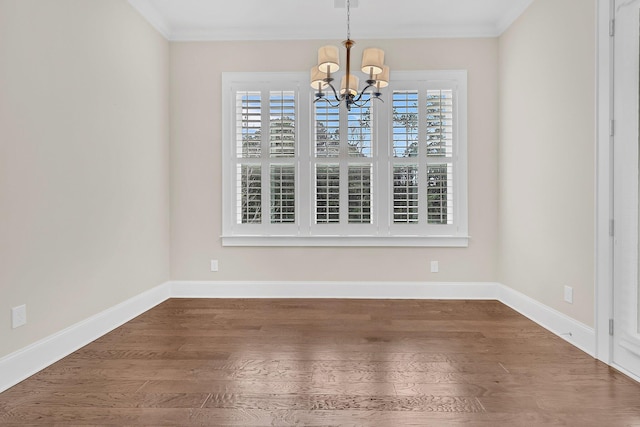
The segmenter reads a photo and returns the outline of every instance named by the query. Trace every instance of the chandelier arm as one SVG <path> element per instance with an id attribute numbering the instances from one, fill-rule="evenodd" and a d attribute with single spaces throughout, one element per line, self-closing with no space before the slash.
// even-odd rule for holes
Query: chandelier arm
<path id="1" fill-rule="evenodd" d="M 367 99 L 360 103 L 356 102 L 358 101 L 354 101 L 353 100 L 352 105 L 356 107 L 361 108 L 367 105 L 367 104 L 371 101 Z"/>
<path id="2" fill-rule="evenodd" d="M 331 107 L 336 108 L 340 106 L 340 102 L 334 103 L 329 99 L 324 97 L 317 97 L 313 102 L 314 104 L 323 98 Z"/>
<path id="3" fill-rule="evenodd" d="M 338 102 L 338 106 L 341 99 L 340 97 L 339 97 L 337 92 L 335 88 L 331 82 L 332 81 L 329 81 L 325 83 L 331 88 L 334 95 L 335 100 Z M 332 103 L 331 105 L 333 106 Z"/>
<path id="4" fill-rule="evenodd" d="M 359 102 L 361 98 L 364 93 L 364 90 L 358 97 L 351 101 L 351 105 L 353 105 L 359 108 L 366 106 L 372 99 L 376 99 L 384 103 L 384 99 L 380 98 L 381 93 L 379 92 L 374 92 L 372 97 L 368 99 L 364 100 L 361 103 Z M 368 87 L 364 89 L 366 90 Z"/>
<path id="5" fill-rule="evenodd" d="M 365 106 L 370 103 L 372 104 L 372 99 L 379 99 L 381 98 L 373 97 L 375 98 L 366 99 L 361 102 L 356 101 L 352 101 L 352 105 L 357 107 L 360 108 Z"/>
<path id="6" fill-rule="evenodd" d="M 369 88 L 375 87 L 375 85 L 371 83 L 370 82 L 354 100 L 354 102 L 358 102 L 366 92 Z M 374 95 L 375 97 L 375 94 Z"/>

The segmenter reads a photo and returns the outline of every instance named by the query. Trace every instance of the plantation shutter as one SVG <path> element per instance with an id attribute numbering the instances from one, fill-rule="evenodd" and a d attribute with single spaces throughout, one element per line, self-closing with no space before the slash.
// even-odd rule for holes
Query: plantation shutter
<path id="1" fill-rule="evenodd" d="M 421 83 L 409 83 L 404 87 L 396 87 L 391 94 L 391 158 L 390 173 L 392 177 L 391 202 L 391 223 L 400 226 L 412 226 L 405 230 L 396 228 L 398 233 L 421 233 L 416 227 L 426 230 L 433 230 L 432 226 L 452 226 L 455 222 L 454 144 L 455 138 L 455 90 L 441 83 L 442 87 L 431 87 L 430 81 Z"/>
<path id="2" fill-rule="evenodd" d="M 333 105 L 325 99 L 315 99 L 306 73 L 223 73 L 223 146 L 222 243 L 226 246 L 463 246 L 468 245 L 466 163 L 466 71 L 442 71 L 396 72 L 379 100 L 370 100 L 367 92 L 348 111 L 344 104 Z"/>
<path id="3" fill-rule="evenodd" d="M 236 223 L 261 225 L 291 224 L 296 222 L 296 171 L 295 162 L 297 141 L 296 114 L 296 95 L 294 90 L 264 90 L 260 91 L 237 91 L 235 97 L 236 149 L 237 169 L 236 182 Z M 262 214 L 269 205 L 268 215 Z"/>

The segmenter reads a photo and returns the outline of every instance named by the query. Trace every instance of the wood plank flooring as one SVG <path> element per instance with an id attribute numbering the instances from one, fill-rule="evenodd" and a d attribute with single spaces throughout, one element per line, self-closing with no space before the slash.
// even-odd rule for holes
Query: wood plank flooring
<path id="1" fill-rule="evenodd" d="M 0 425 L 90 425 L 273 426 L 640 426 L 640 385 L 599 362 L 496 301 L 235 299 L 171 299 L 97 340 L 0 395 Z"/>

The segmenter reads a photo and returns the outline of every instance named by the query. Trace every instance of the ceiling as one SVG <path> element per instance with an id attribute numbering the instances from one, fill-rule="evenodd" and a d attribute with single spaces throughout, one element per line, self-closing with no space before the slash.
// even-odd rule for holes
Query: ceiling
<path id="1" fill-rule="evenodd" d="M 345 0 L 129 0 L 130 4 L 136 9 L 159 31 L 169 40 L 180 41 L 211 40 L 280 40 L 303 39 L 345 39 L 347 33 Z M 534 0 L 351 0 L 351 34 L 353 39 L 425 38 L 433 37 L 494 37 L 500 35 Z"/>

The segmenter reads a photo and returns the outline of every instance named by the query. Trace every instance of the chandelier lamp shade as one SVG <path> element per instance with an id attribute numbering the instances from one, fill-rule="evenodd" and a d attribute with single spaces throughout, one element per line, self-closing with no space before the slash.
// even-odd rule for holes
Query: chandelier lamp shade
<path id="1" fill-rule="evenodd" d="M 318 64 L 311 69 L 310 77 L 311 85 L 316 91 L 314 103 L 324 98 L 334 108 L 344 101 L 347 110 L 351 110 L 351 106 L 362 107 L 371 99 L 380 99 L 381 94 L 380 89 L 389 85 L 389 67 L 384 64 L 384 51 L 378 48 L 368 48 L 363 51 L 361 70 L 367 77 L 365 87 L 359 92 L 359 78 L 351 72 L 351 49 L 355 43 L 350 37 L 350 0 L 347 0 L 347 39 L 341 42 L 346 49 L 346 74 L 342 77 L 339 91 L 335 88 L 333 74 L 340 70 L 339 51 L 338 46 L 323 46 L 318 51 Z M 372 93 L 369 98 L 362 98 L 368 92 Z"/>

